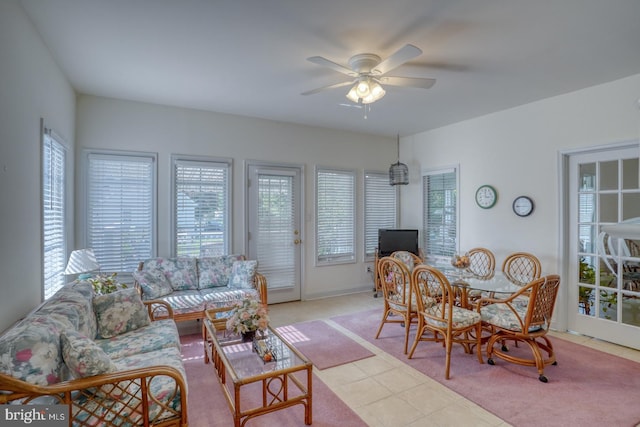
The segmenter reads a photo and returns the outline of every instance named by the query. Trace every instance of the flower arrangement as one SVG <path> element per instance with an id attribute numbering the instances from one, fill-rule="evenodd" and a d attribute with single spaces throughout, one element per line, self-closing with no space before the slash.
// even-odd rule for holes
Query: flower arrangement
<path id="1" fill-rule="evenodd" d="M 111 293 L 121 289 L 127 288 L 127 285 L 119 283 L 116 278 L 117 274 L 116 272 L 109 275 L 105 274 L 99 274 L 94 277 L 87 279 L 91 284 L 95 293 L 98 295 L 101 295 Z"/>
<path id="2" fill-rule="evenodd" d="M 235 303 L 226 324 L 228 330 L 241 334 L 253 331 L 259 329 L 263 330 L 267 328 L 269 320 L 266 306 L 255 299 L 246 298 L 241 301 Z"/>

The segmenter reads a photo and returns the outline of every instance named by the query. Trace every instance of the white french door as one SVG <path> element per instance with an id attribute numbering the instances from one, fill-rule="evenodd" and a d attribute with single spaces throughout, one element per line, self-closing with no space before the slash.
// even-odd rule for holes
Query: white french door
<path id="1" fill-rule="evenodd" d="M 302 239 L 301 220 L 303 216 L 302 207 L 302 169 L 298 167 L 248 164 L 249 189 L 248 194 L 248 258 L 258 260 L 258 271 L 266 277 L 269 303 L 274 303 L 301 300 L 301 281 Z"/>
<path id="2" fill-rule="evenodd" d="M 587 335 L 626 346 L 640 349 L 640 262 L 639 241 L 623 236 L 615 236 L 604 232 L 608 226 L 640 217 L 640 186 L 639 151 L 638 144 L 575 154 L 569 156 L 569 262 L 567 288 L 568 329 Z"/>

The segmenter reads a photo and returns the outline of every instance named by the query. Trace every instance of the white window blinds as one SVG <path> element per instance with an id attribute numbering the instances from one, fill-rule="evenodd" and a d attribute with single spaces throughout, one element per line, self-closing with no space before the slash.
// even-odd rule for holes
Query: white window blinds
<path id="1" fill-rule="evenodd" d="M 229 253 L 229 230 L 230 182 L 231 164 L 226 162 L 205 161 L 174 158 L 173 176 L 174 186 L 173 200 L 174 208 L 175 252 L 177 256 L 188 256 L 197 257 L 225 255 Z"/>
<path id="2" fill-rule="evenodd" d="M 155 154 L 119 154 L 89 153 L 87 169 L 87 247 L 93 248 L 102 271 L 113 272 L 130 272 L 137 268 L 138 263 L 154 256 L 155 228 Z"/>
<path id="3" fill-rule="evenodd" d="M 424 244 L 427 256 L 451 256 L 456 252 L 457 236 L 457 176 L 455 170 L 449 170 L 429 173 L 423 177 L 423 228 Z"/>
<path id="4" fill-rule="evenodd" d="M 365 171 L 364 178 L 364 209 L 365 259 L 371 259 L 375 256 L 375 251 L 378 245 L 378 229 L 390 229 L 397 228 L 397 189 L 389 184 L 389 176 L 388 172 L 369 172 Z"/>
<path id="5" fill-rule="evenodd" d="M 51 131 L 45 130 L 43 137 L 42 172 L 42 196 L 43 230 L 43 272 L 44 276 L 43 285 L 43 293 L 45 301 L 64 285 L 65 281 L 64 271 L 66 266 L 66 244 L 65 207 L 66 194 L 65 187 L 66 150 Z"/>
<path id="6" fill-rule="evenodd" d="M 347 262 L 355 260 L 355 189 L 356 175 L 354 171 L 347 171 L 323 169 L 316 169 L 316 213 L 317 219 L 316 242 L 317 264 L 324 264 L 336 262 Z"/>

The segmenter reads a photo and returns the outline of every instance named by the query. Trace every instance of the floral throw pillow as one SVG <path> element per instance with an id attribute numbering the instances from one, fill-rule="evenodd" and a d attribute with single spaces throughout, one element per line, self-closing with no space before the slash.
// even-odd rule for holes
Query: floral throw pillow
<path id="1" fill-rule="evenodd" d="M 231 274 L 229 280 L 229 288 L 246 289 L 250 289 L 254 287 L 254 280 L 257 267 L 257 260 L 248 260 L 246 261 L 235 261 L 232 266 Z"/>
<path id="2" fill-rule="evenodd" d="M 74 378 L 82 378 L 106 373 L 117 372 L 117 367 L 115 364 L 103 350 L 92 340 L 76 331 L 70 330 L 62 332 L 60 336 L 63 359 Z"/>
<path id="3" fill-rule="evenodd" d="M 95 296 L 93 300 L 93 305 L 98 327 L 98 334 L 100 338 L 109 338 L 149 325 L 150 321 L 146 308 L 135 288 L 129 288 L 108 294 Z"/>

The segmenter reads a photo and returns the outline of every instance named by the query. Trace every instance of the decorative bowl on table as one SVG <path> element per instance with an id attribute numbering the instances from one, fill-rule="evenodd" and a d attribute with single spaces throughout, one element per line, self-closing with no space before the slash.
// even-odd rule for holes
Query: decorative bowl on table
<path id="1" fill-rule="evenodd" d="M 456 253 L 452 256 L 451 260 L 451 264 L 454 268 L 461 269 L 467 269 L 470 265 L 470 259 L 469 254 L 465 252 L 466 253 Z"/>

